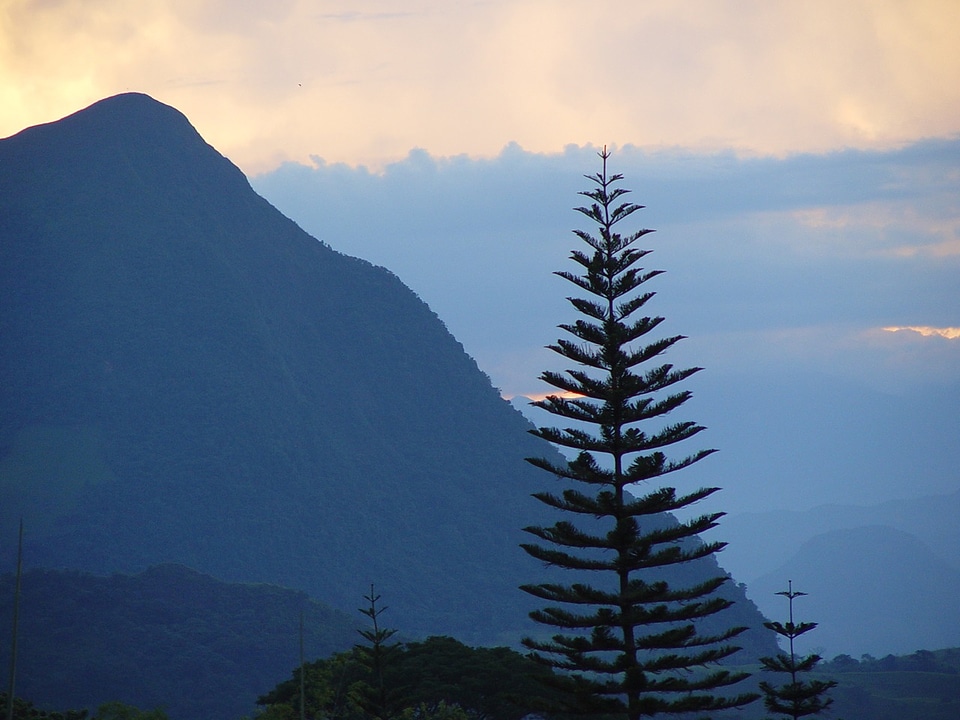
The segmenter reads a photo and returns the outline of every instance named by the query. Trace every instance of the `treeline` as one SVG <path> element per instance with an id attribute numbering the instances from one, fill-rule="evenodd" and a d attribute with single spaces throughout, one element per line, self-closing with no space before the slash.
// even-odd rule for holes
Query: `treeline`
<path id="1" fill-rule="evenodd" d="M 366 720 L 372 717 L 367 701 L 370 689 L 382 682 L 390 707 L 378 708 L 384 716 L 422 720 L 519 720 L 533 714 L 554 718 L 547 710 L 556 702 L 555 692 L 549 685 L 552 670 L 511 649 L 504 647 L 470 647 L 451 637 L 441 636 L 415 642 L 393 644 L 387 648 L 388 661 L 382 665 L 382 676 L 377 678 L 363 655 L 369 649 L 362 645 L 304 664 L 302 685 L 300 667 L 294 669 L 292 676 L 259 697 L 256 720 L 277 720 L 299 717 L 302 686 L 305 716 L 347 720 Z M 162 707 L 147 711 L 119 702 L 102 704 L 93 715 L 87 709 L 41 710 L 27 699 L 15 698 L 13 720 L 168 720 Z M 6 708 L 6 696 L 0 693 L 0 707 Z M 176 717 L 191 718 L 182 713 Z"/>
<path id="2" fill-rule="evenodd" d="M 890 655 L 880 658 L 864 655 L 858 660 L 848 655 L 840 655 L 817 667 L 818 676 L 834 678 L 839 683 L 831 693 L 835 701 L 831 709 L 831 716 L 848 720 L 956 720 L 960 715 L 960 647 L 933 651 L 919 650 L 911 654 L 898 656 Z"/>
<path id="3" fill-rule="evenodd" d="M 46 711 L 35 707 L 34 703 L 23 698 L 15 697 L 12 709 L 12 720 L 168 720 L 168 716 L 160 709 L 143 711 L 133 706 L 118 702 L 109 702 L 100 706 L 92 717 L 86 709 L 80 710 Z M 0 707 L 7 713 L 9 695 L 5 693 L 0 693 Z"/>
<path id="4" fill-rule="evenodd" d="M 838 655 L 829 662 L 822 663 L 820 667 L 824 672 L 835 673 L 919 672 L 949 674 L 960 674 L 960 648 L 951 648 L 936 651 L 920 650 L 908 655 L 897 656 L 890 654 L 878 659 L 866 653 L 858 660 L 847 654 Z"/>
<path id="5" fill-rule="evenodd" d="M 389 647 L 380 677 L 364 653 L 369 649 L 359 645 L 348 651 L 305 664 L 302 685 L 306 716 L 358 720 L 370 717 L 370 691 L 380 685 L 387 705 L 376 710 L 389 718 L 412 715 L 418 718 L 469 718 L 473 720 L 519 720 L 534 713 L 550 718 L 549 708 L 556 703 L 556 691 L 549 687 L 552 670 L 507 647 L 470 647 L 451 637 L 435 636 L 420 642 L 408 642 Z M 298 716 L 301 694 L 300 668 L 296 668 L 290 678 L 259 698 L 260 720 L 279 720 Z"/>
<path id="6" fill-rule="evenodd" d="M 470 647 L 452 637 L 432 637 L 422 641 L 401 643 L 385 668 L 384 684 L 392 690 L 398 718 L 445 720 L 517 720 L 529 714 L 558 717 L 542 710 L 554 700 L 547 676 L 553 672 L 509 648 Z M 848 720 L 953 720 L 960 715 L 960 647 L 933 651 L 921 650 L 908 655 L 874 658 L 866 654 L 859 660 L 842 654 L 818 666 L 815 676 L 838 679 L 830 715 Z M 306 717 L 325 717 L 343 720 L 362 720 L 366 716 L 360 704 L 362 684 L 371 684 L 369 672 L 359 656 L 360 648 L 356 648 L 306 663 L 304 677 Z M 14 720 L 166 720 L 164 709 L 143 710 L 116 701 L 100 705 L 94 714 L 82 709 L 39 709 L 27 700 L 18 698 L 14 706 Z M 270 689 L 262 688 L 255 720 L 295 719 L 299 717 L 300 669 L 295 668 L 289 678 Z M 6 708 L 6 696 L 0 692 L 0 707 Z M 190 720 L 192 716 L 181 713 L 171 717 Z M 760 713 L 759 702 L 748 715 Z"/>

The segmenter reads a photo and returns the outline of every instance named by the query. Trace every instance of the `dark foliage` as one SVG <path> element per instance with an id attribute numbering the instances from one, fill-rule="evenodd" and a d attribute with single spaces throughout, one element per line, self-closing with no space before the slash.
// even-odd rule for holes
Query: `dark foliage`
<path id="1" fill-rule="evenodd" d="M 168 720 L 168 717 L 164 711 L 160 709 L 149 710 L 145 711 L 133 706 L 121 702 L 111 701 L 100 706 L 92 720 Z"/>
<path id="2" fill-rule="evenodd" d="M 31 701 L 16 696 L 13 707 L 13 720 L 88 720 L 154 720 L 168 720 L 167 715 L 161 710 L 143 711 L 136 707 L 113 701 L 101 705 L 91 718 L 87 710 L 48 711 L 37 709 Z M 0 692 L 0 706 L 6 709 L 8 695 Z"/>
<path id="3" fill-rule="evenodd" d="M 436 710 L 441 704 L 462 709 L 472 720 L 520 720 L 528 715 L 540 712 L 547 705 L 556 701 L 556 695 L 537 680 L 553 675 L 550 670 L 515 651 L 504 647 L 470 647 L 450 637 L 431 637 L 421 642 L 408 642 L 398 647 L 389 664 L 384 667 L 385 687 L 403 690 L 403 708 Z M 349 718 L 357 720 L 371 717 L 354 699 L 353 689 L 358 685 L 372 685 L 373 677 L 358 648 L 307 664 L 305 679 L 308 717 Z M 299 670 L 260 699 L 265 719 L 292 717 L 299 707 Z"/>
<path id="4" fill-rule="evenodd" d="M 119 701 L 146 708 L 163 707 L 174 720 L 234 720 L 254 709 L 257 691 L 281 679 L 296 660 L 299 612 L 304 611 L 306 648 L 312 657 L 351 647 L 356 636 L 354 619 L 310 600 L 303 592 L 266 585 L 226 584 L 177 565 L 158 566 L 136 576 L 118 575 L 100 577 L 76 572 L 27 571 L 23 580 L 17 694 L 31 699 L 41 707 L 97 708 L 103 703 Z M 13 577 L 0 575 L 0 619 L 9 617 Z M 0 646 L 2 668 L 8 661 L 8 645 Z"/>
<path id="5" fill-rule="evenodd" d="M 13 707 L 13 720 L 86 720 L 88 716 L 87 710 L 48 711 L 39 709 L 30 701 L 17 696 L 14 700 Z M 0 691 L 0 708 L 6 717 L 9 694 Z"/>
<path id="6" fill-rule="evenodd" d="M 700 488 L 684 494 L 661 484 L 662 478 L 705 458 L 713 450 L 702 450 L 673 460 L 664 451 L 697 435 L 704 428 L 690 421 L 672 419 L 691 394 L 675 387 L 700 368 L 679 370 L 657 359 L 683 337 L 649 338 L 664 318 L 636 315 L 654 295 L 644 285 L 662 272 L 638 266 L 650 251 L 633 246 L 651 230 L 640 230 L 624 236 L 613 228 L 642 207 L 619 199 L 628 191 L 616 186 L 621 176 L 607 174 L 607 151 L 602 152 L 603 171 L 589 178 L 596 187 L 583 193 L 592 203 L 576 209 L 598 226 L 598 234 L 574 231 L 589 248 L 571 253 L 582 274 L 557 272 L 587 295 L 569 298 L 580 318 L 560 327 L 574 338 L 558 340 L 550 349 L 578 366 L 563 373 L 546 372 L 540 377 L 559 391 L 536 405 L 571 424 L 564 428 L 541 427 L 533 434 L 578 453 L 570 463 L 535 457 L 529 462 L 556 475 L 567 487 L 559 493 L 539 492 L 534 496 L 550 508 L 567 514 L 552 526 L 529 526 L 525 530 L 541 542 L 523 544 L 524 550 L 543 563 L 576 573 L 568 585 L 556 582 L 524 585 L 523 590 L 550 604 L 530 617 L 560 631 L 550 639 L 528 638 L 524 642 L 547 666 L 571 672 L 554 681 L 567 692 L 566 710 L 592 714 L 621 713 L 632 719 L 664 713 L 710 712 L 743 705 L 757 698 L 753 693 L 725 696 L 715 692 L 741 681 L 747 676 L 715 665 L 740 649 L 728 642 L 747 628 L 728 625 L 707 633 L 698 622 L 716 615 L 732 604 L 717 591 L 729 581 L 722 573 L 674 583 L 667 579 L 671 568 L 690 566 L 716 553 L 724 544 L 701 542 L 699 534 L 714 527 L 723 513 L 711 513 L 683 521 L 668 516 L 712 495 L 718 488 Z"/>
<path id="7" fill-rule="evenodd" d="M 847 654 L 838 655 L 831 660 L 820 664 L 819 669 L 824 672 L 839 673 L 919 672 L 945 674 L 960 674 L 960 648 L 950 648 L 936 651 L 920 650 L 908 655 L 896 656 L 889 654 L 879 659 L 865 653 L 858 661 Z"/>

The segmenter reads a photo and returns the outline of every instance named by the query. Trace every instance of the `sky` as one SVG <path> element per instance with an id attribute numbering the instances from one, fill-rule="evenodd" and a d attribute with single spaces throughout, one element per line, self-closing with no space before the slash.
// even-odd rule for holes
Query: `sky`
<path id="1" fill-rule="evenodd" d="M 960 7 L 954 0 L 804 0 L 681 0 L 638 3 L 625 0 L 496 0 L 469 2 L 442 0 L 140 0 L 0 0 L 0 137 L 67 114 L 109 95 L 131 90 L 145 92 L 183 111 L 209 141 L 251 175 L 267 171 L 283 160 L 307 161 L 313 153 L 330 161 L 379 167 L 419 147 L 436 156 L 494 156 L 511 141 L 532 152 L 553 153 L 572 143 L 677 147 L 779 156 L 849 147 L 882 148 L 957 132 L 960 107 L 960 56 L 955 39 Z"/>
<path id="2" fill-rule="evenodd" d="M 59 118 L 112 94 L 139 90 L 182 111 L 209 143 L 239 166 L 259 192 L 322 242 L 390 269 L 427 302 L 506 397 L 536 396 L 549 390 L 536 377 L 557 361 L 542 347 L 558 338 L 557 324 L 573 319 L 561 278 L 580 218 L 573 211 L 605 144 L 615 151 L 610 164 L 645 209 L 633 217 L 658 232 L 649 237 L 659 276 L 651 311 L 666 316 L 665 331 L 687 335 L 669 360 L 706 368 L 692 380 L 696 418 L 708 426 L 731 508 L 746 510 L 783 506 L 802 510 L 824 502 L 874 502 L 957 490 L 960 428 L 960 104 L 960 4 L 953 0 L 737 1 L 630 2 L 625 0 L 444 2 L 427 0 L 330 2 L 299 0 L 0 0 L 0 137 Z"/>

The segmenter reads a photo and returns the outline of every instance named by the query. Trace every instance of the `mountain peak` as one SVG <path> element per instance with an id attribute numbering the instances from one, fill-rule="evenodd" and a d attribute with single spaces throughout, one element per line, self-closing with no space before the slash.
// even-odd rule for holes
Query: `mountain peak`
<path id="1" fill-rule="evenodd" d="M 6 335 L 0 350 L 0 530 L 22 516 L 32 529 L 33 563 L 102 572 L 136 572 L 150 565 L 173 561 L 223 579 L 286 584 L 352 611 L 372 581 L 390 598 L 404 632 L 424 634 L 465 630 L 488 639 L 526 624 L 525 600 L 516 588 L 532 570 L 518 550 L 523 524 L 538 517 L 522 509 L 540 480 L 522 459 L 545 451 L 430 309 L 390 272 L 335 252 L 310 236 L 254 192 L 238 169 L 206 143 L 181 113 L 143 94 L 131 93 L 106 99 L 57 122 L 35 127 L 0 142 L 0 324 Z"/>
<path id="2" fill-rule="evenodd" d="M 179 126 L 182 131 L 185 126 L 196 133 L 186 116 L 171 106 L 166 105 L 143 93 L 129 92 L 102 99 L 57 121 L 29 127 L 8 139 L 23 137 L 32 138 L 38 135 L 46 139 L 49 133 L 83 135 L 90 133 L 102 138 L 109 137 L 119 130 L 122 134 L 118 140 L 129 137 L 129 130 L 134 128 L 145 129 L 154 129 Z"/>
<path id="3" fill-rule="evenodd" d="M 160 188 L 167 195 L 166 206 L 171 207 L 178 202 L 190 202 L 209 193 L 212 187 L 221 197 L 252 192 L 243 173 L 207 143 L 181 112 L 142 93 L 125 93 L 101 100 L 58 121 L 30 127 L 11 137 L 0 141 L 0 164 L 13 172 L 0 173 L 0 193 L 33 196 L 44 194 L 62 195 L 65 204 L 73 197 L 84 203 L 99 202 L 101 208 L 155 196 Z M 92 191 L 98 199 L 88 196 Z"/>

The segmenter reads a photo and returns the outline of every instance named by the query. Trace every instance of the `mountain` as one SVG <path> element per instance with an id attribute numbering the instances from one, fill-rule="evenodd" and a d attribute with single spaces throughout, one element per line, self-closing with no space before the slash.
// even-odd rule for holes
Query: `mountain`
<path id="1" fill-rule="evenodd" d="M 803 543 L 826 532 L 876 525 L 889 527 L 916 536 L 945 562 L 960 572 L 960 527 L 956 520 L 960 515 L 960 490 L 950 494 L 901 499 L 867 506 L 845 505 L 824 505 L 805 511 L 781 510 L 764 512 L 732 513 L 725 518 L 720 533 L 729 544 L 723 554 L 724 566 L 738 578 L 748 583 L 755 578 L 774 570 L 794 555 Z M 771 542 L 757 542 L 758 538 L 766 538 Z"/>
<path id="2" fill-rule="evenodd" d="M 826 505 L 809 510 L 730 514 L 716 533 L 729 543 L 721 557 L 724 566 L 747 585 L 749 594 L 768 617 L 776 618 L 784 612 L 784 600 L 772 594 L 785 588 L 787 579 L 802 580 L 811 597 L 801 599 L 801 609 L 815 608 L 804 617 L 822 624 L 810 637 L 812 644 L 852 655 L 902 653 L 959 642 L 960 636 L 948 634 L 955 624 L 945 610 L 960 587 L 960 529 L 955 519 L 960 516 L 960 491 L 948 494 L 886 502 L 870 506 Z M 928 569 L 917 581 L 909 581 L 920 564 Z M 864 599 L 864 588 L 871 587 L 877 597 Z M 871 546 L 867 539 L 875 535 L 878 544 Z M 940 606 L 932 598 L 941 598 L 948 604 Z M 869 577 L 864 576 L 864 568 L 871 568 Z"/>
<path id="3" fill-rule="evenodd" d="M 817 622 L 818 627 L 798 640 L 800 652 L 809 652 L 818 647 L 826 658 L 842 653 L 857 657 L 866 654 L 879 656 L 956 646 L 960 643 L 960 628 L 956 621 L 957 598 L 960 594 L 960 571 L 948 564 L 915 536 L 886 526 L 869 526 L 823 533 L 805 542 L 796 554 L 780 567 L 750 583 L 748 593 L 768 618 L 786 621 L 787 600 L 774 594 L 787 589 L 787 580 L 792 580 L 794 589 L 808 594 L 795 600 L 795 616 L 798 621 Z"/>
<path id="4" fill-rule="evenodd" d="M 135 575 L 95 576 L 74 571 L 28 570 L 22 582 L 17 681 L 17 695 L 35 700 L 41 709 L 87 708 L 93 710 L 107 701 L 119 701 L 145 709 L 163 706 L 170 717 L 233 720 L 253 714 L 257 696 L 282 681 L 299 662 L 299 621 L 303 612 L 305 654 L 311 658 L 347 649 L 357 640 L 357 619 L 310 600 L 305 593 L 268 585 L 227 584 L 177 565 L 162 565 Z M 11 618 L 14 576 L 0 575 L 0 616 Z M 9 643 L 0 646 L 0 664 L 9 668 Z"/>
<path id="5" fill-rule="evenodd" d="M 553 448 L 528 434 L 530 424 L 505 401 L 432 311 L 390 271 L 337 252 L 308 235 L 254 192 L 242 173 L 204 141 L 181 113 L 142 94 L 124 94 L 103 101 L 55 123 L 33 127 L 0 142 L 0 503 L 0 537 L 13 538 L 21 514 L 27 526 L 25 561 L 28 567 L 68 568 L 98 573 L 133 572 L 172 561 L 231 582 L 265 582 L 300 589 L 338 609 L 353 612 L 373 583 L 390 609 L 383 621 L 409 635 L 450 634 L 472 644 L 511 641 L 531 629 L 525 613 L 534 603 L 516 588 L 545 571 L 519 549 L 522 527 L 556 519 L 529 494 L 552 486 L 550 477 L 522 461 L 526 456 L 554 456 Z M 729 591 L 741 601 L 720 622 L 758 627 L 761 616 L 732 583 Z M 0 559 L 12 568 L 13 543 L 3 542 Z M 764 652 L 771 639 L 761 631 L 753 649 Z"/>
<path id="6" fill-rule="evenodd" d="M 307 235 L 253 192 L 241 172 L 204 142 L 181 113 L 140 94 L 108 98 L 57 123 L 31 128 L 0 143 L 0 322 L 5 336 L 0 364 L 3 536 L 14 538 L 13 524 L 21 513 L 28 527 L 27 560 L 35 566 L 130 572 L 173 560 L 231 581 L 266 581 L 305 589 L 340 608 L 357 608 L 373 582 L 390 602 L 390 622 L 410 632 L 461 631 L 469 637 L 492 637 L 521 618 L 518 583 L 536 569 L 517 548 L 521 527 L 539 512 L 529 495 L 544 482 L 521 458 L 550 450 L 526 434 L 527 423 L 507 405 L 430 309 L 390 272 L 332 250 Z"/>

